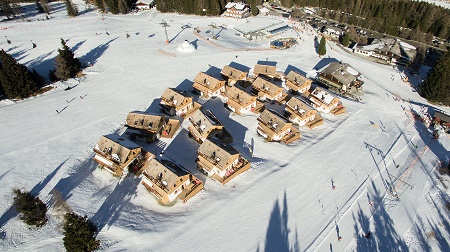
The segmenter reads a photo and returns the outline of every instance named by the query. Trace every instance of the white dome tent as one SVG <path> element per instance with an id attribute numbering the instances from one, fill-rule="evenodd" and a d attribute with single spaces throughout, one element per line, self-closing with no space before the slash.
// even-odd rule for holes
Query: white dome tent
<path id="1" fill-rule="evenodd" d="M 194 52 L 196 49 L 194 45 L 192 44 L 187 40 L 186 40 L 181 44 L 177 47 L 178 51 L 185 52 Z"/>

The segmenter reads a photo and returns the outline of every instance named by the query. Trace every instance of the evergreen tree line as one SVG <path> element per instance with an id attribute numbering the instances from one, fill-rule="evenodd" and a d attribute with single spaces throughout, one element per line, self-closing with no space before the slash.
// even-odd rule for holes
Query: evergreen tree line
<path id="1" fill-rule="evenodd" d="M 283 0 L 288 5 L 321 7 L 319 15 L 341 22 L 389 34 L 395 36 L 418 40 L 423 40 L 423 34 L 433 35 L 445 39 L 450 39 L 450 10 L 422 1 L 400 0 L 379 0 L 375 1 L 371 0 Z"/>
<path id="2" fill-rule="evenodd" d="M 115 14 L 125 14 L 129 12 L 132 6 L 135 1 L 131 0 L 94 0 L 93 2 L 95 6 L 97 6 L 102 12 L 106 12 L 108 10 L 110 13 Z"/>
<path id="3" fill-rule="evenodd" d="M 450 107 L 450 52 L 448 51 L 439 58 L 439 59 L 435 65 L 429 72 L 426 79 L 422 83 L 419 87 L 419 94 L 430 102 L 439 103 Z"/>
<path id="4" fill-rule="evenodd" d="M 5 96 L 11 99 L 19 99 L 31 96 L 37 93 L 39 89 L 45 85 L 45 78 L 38 74 L 34 69 L 30 70 L 25 66 L 17 62 L 18 61 L 2 49 L 0 52 L 0 96 Z M 55 60 L 55 69 L 49 72 L 49 79 L 52 81 L 65 80 L 77 76 L 81 69 L 81 64 L 69 47 L 68 47 L 63 39 L 61 39 L 62 49 L 58 49 L 58 54 Z"/>
<path id="5" fill-rule="evenodd" d="M 217 16 L 222 14 L 225 9 L 226 4 L 232 0 L 156 0 L 156 6 L 158 11 L 165 12 L 176 12 L 184 14 L 191 14 L 200 15 Z M 244 1 L 251 6 L 252 10 L 257 12 L 256 4 L 257 5 L 263 4 L 263 0 L 249 0 L 251 1 Z M 251 13 L 255 15 L 255 12 Z"/>

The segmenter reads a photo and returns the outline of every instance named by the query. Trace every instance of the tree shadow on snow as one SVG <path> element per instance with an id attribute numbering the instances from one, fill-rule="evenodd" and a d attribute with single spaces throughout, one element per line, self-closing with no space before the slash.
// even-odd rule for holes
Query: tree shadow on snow
<path id="1" fill-rule="evenodd" d="M 74 46 L 72 46 L 71 50 L 73 51 L 71 52 L 76 52 L 81 46 L 83 44 L 86 42 L 86 38 L 85 40 L 77 42 Z"/>
<path id="2" fill-rule="evenodd" d="M 109 195 L 100 207 L 96 213 L 91 219 L 91 220 L 98 228 L 100 232 L 106 226 L 110 226 L 119 218 L 121 214 L 128 205 L 133 196 L 136 196 L 137 192 L 137 188 L 140 183 L 141 179 L 137 177 L 130 173 L 129 176 L 119 180 L 116 185 L 113 191 Z"/>
<path id="3" fill-rule="evenodd" d="M 306 76 L 306 73 L 298 68 L 289 64 L 286 69 L 284 73 L 286 75 L 291 71 L 297 72 L 298 73 L 304 76 Z"/>
<path id="4" fill-rule="evenodd" d="M 372 189 L 374 193 L 372 195 L 375 209 L 373 211 L 372 219 L 375 227 L 370 228 L 370 216 L 365 215 L 360 206 L 357 216 L 352 216 L 355 222 L 354 226 L 357 245 L 357 251 L 378 251 L 382 252 L 395 250 L 396 251 L 408 251 L 408 247 L 404 240 L 399 235 L 395 229 L 394 222 L 385 208 L 383 201 L 383 195 L 381 195 L 378 189 L 372 181 Z M 371 238 L 365 238 L 364 234 L 369 231 L 372 233 Z M 387 197 L 385 200 L 389 200 Z"/>
<path id="5" fill-rule="evenodd" d="M 30 190 L 30 193 L 35 196 L 38 196 L 48 183 L 53 179 L 56 174 L 60 169 L 67 161 L 70 157 L 65 160 L 59 165 L 49 174 L 42 180 L 37 184 Z M 11 205 L 7 211 L 0 216 L 0 227 L 4 226 L 10 220 L 18 215 L 18 213 L 13 205 Z"/>
<path id="6" fill-rule="evenodd" d="M 50 57 L 51 55 L 54 51 L 51 51 L 47 53 L 42 55 L 38 57 L 26 63 L 26 64 L 30 70 L 33 69 L 45 78 L 47 77 L 50 70 L 55 69 L 55 57 Z"/>
<path id="7" fill-rule="evenodd" d="M 282 210 L 278 198 L 277 198 L 275 202 L 270 216 L 269 223 L 266 233 L 266 237 L 264 247 L 264 252 L 271 252 L 276 251 L 280 252 L 295 251 L 300 251 L 300 243 L 299 245 L 297 230 L 295 232 L 295 240 L 291 245 L 289 239 L 288 216 L 288 211 L 286 191 L 285 190 L 283 200 L 282 205 L 283 203 Z"/>
<path id="8" fill-rule="evenodd" d="M 247 73 L 249 72 L 251 68 L 249 67 L 236 62 L 232 62 L 228 65 L 231 67 Z"/>
<path id="9" fill-rule="evenodd" d="M 80 57 L 80 61 L 82 64 L 85 63 L 89 62 L 90 64 L 94 65 L 104 52 L 109 48 L 109 44 L 115 40 L 119 38 L 120 37 L 115 37 L 117 38 L 112 39 L 109 41 L 103 44 L 102 44 L 91 50 L 86 54 L 84 56 Z"/>
<path id="10" fill-rule="evenodd" d="M 313 69 L 318 70 L 322 69 L 324 67 L 333 62 L 340 62 L 335 58 L 324 58 L 320 60 L 313 68 Z"/>

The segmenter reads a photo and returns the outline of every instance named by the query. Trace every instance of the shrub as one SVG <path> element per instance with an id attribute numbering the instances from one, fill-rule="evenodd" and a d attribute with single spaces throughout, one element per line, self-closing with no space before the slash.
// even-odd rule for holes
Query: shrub
<path id="1" fill-rule="evenodd" d="M 40 227 L 46 224 L 47 220 L 46 215 L 47 210 L 47 206 L 38 198 L 40 197 L 35 197 L 29 192 L 25 191 L 23 192 L 19 189 L 14 189 L 13 192 L 15 195 L 13 204 L 18 212 L 21 214 L 20 219 L 29 225 L 33 226 Z"/>

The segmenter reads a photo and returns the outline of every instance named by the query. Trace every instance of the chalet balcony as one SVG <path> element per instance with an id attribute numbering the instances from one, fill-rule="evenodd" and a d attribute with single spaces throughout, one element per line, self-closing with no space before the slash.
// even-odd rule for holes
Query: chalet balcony
<path id="1" fill-rule="evenodd" d="M 287 144 L 291 143 L 296 140 L 300 138 L 301 134 L 299 130 L 294 127 L 291 127 L 291 132 L 288 132 L 281 140 L 281 141 L 286 143 Z"/>
<path id="2" fill-rule="evenodd" d="M 191 179 L 191 183 L 184 189 L 182 193 L 178 196 L 182 201 L 184 203 L 186 202 L 204 188 L 204 184 L 198 179 L 194 176 L 192 175 Z"/>
<path id="3" fill-rule="evenodd" d="M 158 191 L 154 190 L 151 186 L 146 183 L 147 182 L 142 181 L 142 184 L 146 187 L 148 191 L 154 195 L 158 200 L 162 201 L 163 197 Z"/>
<path id="4" fill-rule="evenodd" d="M 94 152 L 113 164 L 112 166 L 117 165 L 117 166 L 121 166 L 121 165 L 120 161 L 117 160 L 113 158 L 111 154 L 106 152 L 104 152 L 96 148 L 93 148 Z"/>
<path id="5" fill-rule="evenodd" d="M 246 159 L 242 157 L 239 157 L 239 161 L 237 165 L 234 167 L 233 167 L 231 171 L 226 173 L 226 175 L 222 178 L 219 179 L 215 178 L 223 184 L 225 184 L 238 175 L 243 172 L 249 169 L 251 165 L 251 163 Z"/>
<path id="6" fill-rule="evenodd" d="M 145 179 L 149 180 L 151 183 L 155 185 L 160 189 L 167 194 L 169 193 L 169 189 L 168 186 L 167 186 L 162 183 L 163 181 L 148 175 L 144 172 Z M 162 194 L 158 192 L 160 195 Z M 151 189 L 154 190 L 156 189 Z"/>

